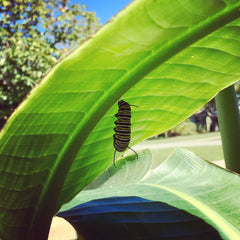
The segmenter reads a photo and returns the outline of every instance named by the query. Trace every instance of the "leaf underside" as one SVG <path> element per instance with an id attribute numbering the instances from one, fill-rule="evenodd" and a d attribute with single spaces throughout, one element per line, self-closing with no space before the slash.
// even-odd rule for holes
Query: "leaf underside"
<path id="1" fill-rule="evenodd" d="M 79 235 L 86 239 L 153 239 L 159 239 L 163 240 L 166 239 L 191 240 L 206 239 L 213 240 L 222 239 L 217 231 L 211 226 L 206 223 L 201 219 L 186 212 L 162 202 L 151 201 L 149 200 L 137 197 L 111 197 L 113 198 L 108 198 L 93 200 L 80 205 L 67 211 L 59 213 L 58 216 L 63 218 L 71 223 L 77 231 Z"/>
<path id="2" fill-rule="evenodd" d="M 139 208 L 139 213 L 148 207 L 147 199 L 151 202 L 161 202 L 187 212 L 202 219 L 207 223 L 213 226 L 219 233 L 223 239 L 230 240 L 235 240 L 239 239 L 240 233 L 239 217 L 240 201 L 240 176 L 220 168 L 215 165 L 200 158 L 187 150 L 178 149 L 167 160 L 141 181 L 125 185 L 119 187 L 117 183 L 113 186 L 91 190 L 82 191 L 71 201 L 62 207 L 61 211 L 71 210 L 69 212 L 61 213 L 57 215 L 65 217 L 75 226 L 82 223 L 84 217 L 89 218 L 89 222 L 84 226 L 89 227 L 90 221 L 94 222 L 99 217 L 95 207 L 99 200 L 107 207 L 105 218 L 116 218 L 120 225 L 128 223 L 128 210 L 125 216 L 123 212 L 122 218 L 111 210 L 111 204 L 107 204 L 113 198 L 122 197 L 122 200 L 127 202 L 128 197 L 135 197 L 145 199 L 145 204 Z M 88 210 L 93 211 L 91 217 L 86 214 L 86 206 L 91 206 L 92 203 L 93 208 Z M 121 209 L 125 204 L 119 206 L 116 204 L 114 208 L 118 214 L 122 212 Z M 131 208 L 127 203 L 125 207 L 134 212 L 134 203 Z M 155 232 L 161 226 L 152 226 Z M 161 215 L 156 220 L 154 217 L 154 221 L 161 221 Z M 80 227 L 76 227 L 80 233 L 81 233 Z M 143 215 L 142 222 L 146 220 Z M 74 208 L 79 208 L 75 213 Z M 189 233 L 193 230 L 190 226 Z M 77 224 L 79 215 L 80 221 Z M 147 227 L 145 234 L 149 230 Z M 86 228 L 81 230 L 85 232 Z"/>

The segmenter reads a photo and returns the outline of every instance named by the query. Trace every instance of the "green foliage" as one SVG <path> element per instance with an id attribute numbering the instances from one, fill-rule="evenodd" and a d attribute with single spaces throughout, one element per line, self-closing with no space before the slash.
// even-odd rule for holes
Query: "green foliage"
<path id="1" fill-rule="evenodd" d="M 112 163 L 114 150 L 112 144 L 113 126 L 117 109 L 116 102 L 121 98 L 132 104 L 140 106 L 132 110 L 132 137 L 131 146 L 144 139 L 170 129 L 191 115 L 200 108 L 221 90 L 239 80 L 240 71 L 239 44 L 234 44 L 239 41 L 240 13 L 240 1 L 200 1 L 189 0 L 185 2 L 160 0 L 139 0 L 134 2 L 103 28 L 92 38 L 54 67 L 11 117 L 0 135 L 0 197 L 0 235 L 10 239 L 42 239 L 46 238 L 52 217 L 62 205 L 70 200 Z"/>
<path id="2" fill-rule="evenodd" d="M 50 67 L 59 59 L 67 54 L 69 50 L 73 49 L 92 34 L 99 26 L 97 19 L 94 12 L 88 12 L 85 5 L 75 4 L 69 5 L 67 0 L 56 0 L 52 1 L 46 0 L 26 0 L 24 1 L 2 1 L 0 8 L 0 104 L 0 129 L 7 118 L 23 99 L 29 91 L 43 76 Z"/>

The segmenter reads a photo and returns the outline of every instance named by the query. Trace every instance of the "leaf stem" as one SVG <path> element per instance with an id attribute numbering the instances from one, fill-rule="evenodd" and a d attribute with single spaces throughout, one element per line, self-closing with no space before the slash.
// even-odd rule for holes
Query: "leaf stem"
<path id="1" fill-rule="evenodd" d="M 222 141 L 223 150 L 226 166 L 230 170 L 240 173 L 240 152 L 239 154 L 240 146 L 240 119 L 239 112 L 235 90 L 233 85 L 221 91 L 215 98 L 216 102 L 217 111 L 220 130 Z"/>

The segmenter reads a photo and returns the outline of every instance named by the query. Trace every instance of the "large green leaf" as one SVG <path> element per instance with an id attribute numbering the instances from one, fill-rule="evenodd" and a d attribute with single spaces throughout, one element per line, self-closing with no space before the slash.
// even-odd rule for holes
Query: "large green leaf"
<path id="1" fill-rule="evenodd" d="M 240 176 L 225 170 L 209 162 L 203 160 L 187 150 L 178 149 L 161 165 L 143 180 L 138 183 L 121 186 L 116 185 L 103 189 L 87 190 L 80 193 L 71 201 L 62 207 L 62 211 L 66 210 L 89 201 L 112 197 L 126 197 L 133 196 L 155 201 L 163 202 L 180 209 L 185 210 L 190 213 L 201 218 L 218 230 L 223 239 L 234 240 L 239 239 L 240 233 L 239 215 L 240 199 Z M 120 225 L 123 224 L 127 229 L 127 224 L 129 211 L 135 211 L 132 209 L 122 213 L 122 221 L 118 220 Z M 109 218 L 114 218 L 114 212 L 109 211 Z M 84 209 L 78 213 L 84 218 Z M 116 215 L 120 209 L 116 205 Z M 160 214 L 156 221 L 160 221 L 161 217 Z M 92 224 L 94 221 L 94 213 L 93 211 Z M 145 235 L 149 229 L 146 227 Z M 189 232 L 191 232 L 191 226 L 189 226 Z M 157 224 L 156 228 L 162 227 Z M 155 230 L 151 228 L 150 232 Z M 184 228 L 189 224 L 185 224 Z M 91 225 L 91 222 L 86 223 Z M 109 229 L 109 234 L 112 234 Z M 145 203 L 147 205 L 152 203 Z"/>
<path id="2" fill-rule="evenodd" d="M 166 130 L 185 119 L 225 87 L 230 85 L 239 79 L 240 71 L 239 45 L 240 1 L 207 0 L 197 2 L 192 0 L 179 1 L 151 0 L 139 0 L 134 2 L 78 49 L 54 67 L 12 116 L 0 136 L 0 196 L 0 235 L 7 239 L 41 239 L 46 237 L 51 217 L 61 205 L 71 199 L 106 168 L 112 163 L 113 151 L 112 141 L 114 114 L 117 110 L 116 101 L 122 97 L 130 103 L 139 106 L 132 111 L 132 145 L 146 138 Z"/>
<path id="3" fill-rule="evenodd" d="M 224 6 L 223 2 L 218 2 L 212 5 L 212 1 L 208 2 L 204 1 L 202 8 L 194 2 L 186 0 L 187 8 L 180 3 L 170 7 L 168 11 L 177 13 L 175 14 L 166 13 L 168 7 L 161 1 L 137 1 L 127 12 L 123 12 L 120 18 L 116 18 L 116 22 L 111 22 L 106 28 L 108 42 L 104 39 L 100 44 L 97 40 L 94 51 L 99 51 L 98 58 L 104 54 L 104 59 L 87 68 L 92 72 L 96 70 L 101 83 L 107 86 L 111 81 L 112 87 L 106 91 L 104 96 L 106 101 L 100 108 L 101 114 L 104 110 L 107 103 L 113 102 L 129 89 L 122 98 L 140 107 L 136 108 L 132 107 L 132 145 L 146 138 L 162 132 L 174 126 L 198 109 L 211 98 L 221 89 L 239 79 L 239 50 L 236 43 L 239 38 L 239 20 L 232 23 L 218 30 L 216 19 L 224 25 L 223 16 L 227 17 L 225 8 L 223 14 L 219 13 L 206 20 L 206 15 L 211 15 L 213 11 Z M 103 169 L 111 163 L 113 154 L 112 142 L 114 115 L 118 110 L 115 104 L 105 115 L 92 132 L 80 150 L 77 157 L 72 166 L 64 185 L 60 199 L 60 203 L 67 201 L 69 196 L 73 196 L 84 186 L 83 175 L 76 176 L 84 170 L 86 166 L 85 162 L 93 164 L 99 169 Z M 200 38 L 207 34 L 212 26 L 216 31 L 211 35 L 183 50 L 184 46 L 178 46 L 178 43 L 190 45 L 192 41 L 197 41 L 190 34 Z M 174 50 L 180 52 L 175 56 L 155 69 L 155 65 L 159 64 L 172 56 Z M 95 172 L 91 171 L 92 175 L 84 175 L 86 180 L 95 178 Z M 135 84 L 141 77 L 154 68 L 154 70 Z M 228 17 L 234 18 L 234 11 L 230 11 Z M 108 32 L 112 27 L 116 27 L 116 31 Z M 113 77 L 113 72 L 120 75 Z M 182 19 L 185 14 L 189 17 Z M 141 15 L 146 14 L 146 19 Z M 101 75 L 107 72 L 107 76 Z M 202 30 L 203 25 L 207 28 Z M 199 34 L 194 34 L 195 30 Z"/>

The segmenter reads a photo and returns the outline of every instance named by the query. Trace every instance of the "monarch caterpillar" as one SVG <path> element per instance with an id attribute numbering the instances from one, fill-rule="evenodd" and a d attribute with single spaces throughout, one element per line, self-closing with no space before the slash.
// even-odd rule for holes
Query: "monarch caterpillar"
<path id="1" fill-rule="evenodd" d="M 115 157 L 116 151 L 121 152 L 122 152 L 128 148 L 132 150 L 137 156 L 138 159 L 138 155 L 133 149 L 128 146 L 130 141 L 131 127 L 131 110 L 130 106 L 133 106 L 138 107 L 134 105 L 130 105 L 126 102 L 122 100 L 121 100 L 119 101 L 118 102 L 118 108 L 119 106 L 118 113 L 114 115 L 117 117 L 117 120 L 114 122 L 116 126 L 114 129 L 115 133 L 113 136 L 113 140 L 114 140 L 113 144 L 115 149 L 114 153 L 113 164 L 116 168 L 115 161 Z"/>

